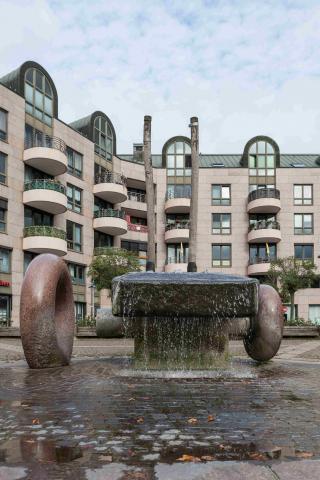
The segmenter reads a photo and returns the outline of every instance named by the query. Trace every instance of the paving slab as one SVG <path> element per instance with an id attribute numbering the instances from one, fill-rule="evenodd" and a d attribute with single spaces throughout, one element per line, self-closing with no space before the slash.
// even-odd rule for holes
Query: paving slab
<path id="1" fill-rule="evenodd" d="M 300 460 L 302 461 L 286 462 L 281 462 L 277 464 L 272 465 L 273 472 L 277 475 L 280 480 L 316 480 L 320 479 L 320 460 Z"/>

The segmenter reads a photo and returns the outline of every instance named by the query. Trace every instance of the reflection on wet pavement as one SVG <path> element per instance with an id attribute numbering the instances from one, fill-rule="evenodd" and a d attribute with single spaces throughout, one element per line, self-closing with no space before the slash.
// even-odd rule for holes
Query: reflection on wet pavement
<path id="1" fill-rule="evenodd" d="M 163 464 L 180 465 L 187 463 L 207 464 L 211 462 L 240 461 L 258 462 L 264 465 L 273 460 L 312 459 L 320 458 L 320 382 L 317 364 L 272 363 L 258 367 L 251 361 L 238 361 L 228 370 L 221 373 L 210 372 L 198 374 L 161 375 L 135 374 L 127 359 L 76 360 L 68 367 L 37 371 L 28 369 L 22 364 L 0 365 L 0 479 L 38 478 L 117 479 L 157 479 L 156 473 Z"/>

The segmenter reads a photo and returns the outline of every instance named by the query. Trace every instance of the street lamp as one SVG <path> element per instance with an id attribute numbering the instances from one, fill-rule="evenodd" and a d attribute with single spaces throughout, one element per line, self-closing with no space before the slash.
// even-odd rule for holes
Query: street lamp
<path id="1" fill-rule="evenodd" d="M 94 282 L 91 282 L 90 286 L 89 287 L 91 290 L 91 314 L 92 320 L 95 316 L 95 304 L 94 300 L 95 288 L 96 287 Z"/>

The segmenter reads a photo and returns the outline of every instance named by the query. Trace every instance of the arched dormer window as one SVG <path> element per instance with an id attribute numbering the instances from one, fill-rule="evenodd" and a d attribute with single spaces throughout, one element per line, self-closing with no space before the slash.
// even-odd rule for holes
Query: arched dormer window
<path id="1" fill-rule="evenodd" d="M 52 126 L 53 110 L 53 91 L 48 79 L 41 71 L 36 68 L 27 68 L 25 75 L 24 89 L 26 105 L 26 112 L 47 125 L 51 127 Z"/>
<path id="2" fill-rule="evenodd" d="M 167 176 L 170 177 L 191 177 L 191 148 L 189 143 L 181 139 L 171 141 L 167 146 L 166 144 L 165 156 L 166 160 Z"/>
<path id="3" fill-rule="evenodd" d="M 113 147 L 113 143 L 114 141 L 112 129 L 107 119 L 102 116 L 97 116 L 94 121 L 94 133 L 95 151 L 97 154 L 110 161 L 112 161 Z"/>
<path id="4" fill-rule="evenodd" d="M 249 175 L 259 177 L 274 177 L 275 175 L 276 160 L 274 147 L 267 141 L 260 140 L 255 142 L 250 146 L 248 154 L 248 159 Z"/>

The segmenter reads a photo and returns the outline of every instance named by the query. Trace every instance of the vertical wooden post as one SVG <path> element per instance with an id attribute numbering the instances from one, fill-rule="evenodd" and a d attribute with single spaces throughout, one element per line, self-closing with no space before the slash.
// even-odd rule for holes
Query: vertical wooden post
<path id="1" fill-rule="evenodd" d="M 146 269 L 148 271 L 155 271 L 155 203 L 154 192 L 153 173 L 151 157 L 151 126 L 152 116 L 144 116 L 144 124 L 143 141 L 144 145 L 143 150 L 143 156 L 145 169 L 146 185 L 147 214 L 148 234 L 147 258 Z"/>
<path id="2" fill-rule="evenodd" d="M 197 270 L 196 258 L 197 240 L 198 205 L 199 176 L 199 137 L 198 118 L 193 116 L 190 120 L 191 134 L 191 153 L 192 171 L 191 186 L 192 190 L 191 194 L 190 211 L 189 247 L 189 250 L 187 272 L 196 272 Z"/>

